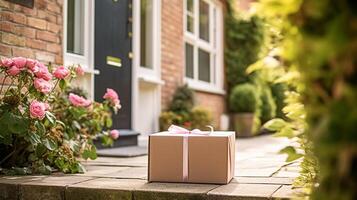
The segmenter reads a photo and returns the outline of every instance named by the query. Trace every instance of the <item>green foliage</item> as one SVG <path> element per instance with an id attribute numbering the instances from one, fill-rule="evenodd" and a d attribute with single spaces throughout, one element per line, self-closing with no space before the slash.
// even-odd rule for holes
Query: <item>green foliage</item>
<path id="1" fill-rule="evenodd" d="M 171 124 L 182 126 L 188 129 L 197 128 L 204 129 L 208 125 L 212 125 L 212 118 L 210 112 L 203 108 L 194 107 L 194 95 L 193 91 L 186 85 L 183 86 L 178 88 L 173 96 L 172 102 L 170 103 L 169 110 L 161 113 L 159 120 L 160 124 L 160 130 L 163 131 L 167 130 Z"/>
<path id="2" fill-rule="evenodd" d="M 225 41 L 226 39 L 225 52 L 226 75 L 229 88 L 235 87 L 235 85 L 251 81 L 255 77 L 252 75 L 247 75 L 246 71 L 247 67 L 258 60 L 260 55 L 261 50 L 264 43 L 264 39 L 265 35 L 264 30 L 264 23 L 262 19 L 256 16 L 249 17 L 245 18 L 236 16 L 236 12 L 231 4 L 236 4 L 232 2 L 228 4 L 228 10 L 225 19 Z"/>
<path id="3" fill-rule="evenodd" d="M 241 113 L 248 112 L 253 113 L 256 111 L 258 103 L 258 98 L 256 90 L 256 88 L 253 84 L 245 83 L 246 84 L 241 84 L 234 87 L 230 95 L 229 100 L 230 110 L 237 113 Z"/>
<path id="4" fill-rule="evenodd" d="M 103 135 L 109 137 L 108 132 L 102 132 L 102 129 L 111 127 L 111 116 L 110 109 L 117 109 L 107 101 L 103 103 L 92 102 L 92 105 L 88 107 L 76 107 L 70 103 L 66 94 L 69 89 L 71 80 L 76 77 L 75 71 L 78 66 L 72 66 L 63 70 L 68 70 L 69 75 L 63 79 L 55 76 L 51 79 L 52 67 L 47 67 L 39 62 L 24 58 L 14 58 L 9 60 L 13 61 L 12 67 L 23 64 L 24 69 L 17 74 L 10 74 L 5 64 L 7 59 L 0 61 L 0 74 L 6 76 L 0 87 L 0 130 L 0 172 L 11 175 L 18 174 L 22 175 L 29 174 L 49 174 L 53 171 L 60 171 L 66 173 L 80 173 L 86 171 L 79 162 L 78 157 L 96 159 L 96 149 L 92 142 L 95 137 Z M 3 90 L 4 86 L 5 80 L 10 81 L 9 89 Z M 37 73 L 36 68 L 31 68 L 31 63 L 37 67 L 41 66 L 41 73 Z M 47 75 L 46 80 L 41 77 Z"/>
<path id="5" fill-rule="evenodd" d="M 193 107 L 194 103 L 194 95 L 192 90 L 187 87 L 189 86 L 185 85 L 181 87 L 179 87 L 177 88 L 173 96 L 173 98 L 171 103 L 169 106 L 169 110 L 176 113 L 186 113 L 190 111 Z"/>
<path id="6" fill-rule="evenodd" d="M 272 95 L 272 93 L 269 87 L 264 87 L 261 92 L 261 107 L 260 105 L 261 113 L 261 122 L 264 123 L 271 119 L 273 119 L 276 115 L 276 104 Z"/>
<path id="7" fill-rule="evenodd" d="M 190 122 L 191 124 L 190 129 L 199 129 L 203 130 L 207 129 L 207 125 L 211 125 L 212 121 L 212 117 L 210 112 L 209 112 L 205 109 L 201 107 L 197 107 L 193 108 L 191 113 L 190 116 Z"/>
<path id="8" fill-rule="evenodd" d="M 284 114 L 283 111 L 282 111 L 286 104 L 285 103 L 285 93 L 288 89 L 286 84 L 282 83 L 275 83 L 277 84 L 272 84 L 271 87 L 272 96 L 273 96 L 276 106 L 276 117 L 283 118 L 286 116 Z"/>

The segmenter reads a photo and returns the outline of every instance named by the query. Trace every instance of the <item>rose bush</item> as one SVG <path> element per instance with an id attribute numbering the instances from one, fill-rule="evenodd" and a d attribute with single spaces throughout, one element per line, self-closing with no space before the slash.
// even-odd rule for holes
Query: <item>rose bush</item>
<path id="1" fill-rule="evenodd" d="M 84 97 L 70 91 L 70 83 L 73 78 L 84 73 L 83 69 L 79 66 L 74 65 L 69 67 L 62 66 L 54 67 L 45 65 L 35 60 L 18 57 L 2 59 L 0 63 L 0 74 L 4 76 L 0 88 L 0 172 L 10 174 L 26 174 L 37 173 L 48 174 L 54 171 L 61 171 L 67 173 L 77 173 L 85 170 L 77 158 L 96 159 L 96 149 L 92 140 L 100 136 L 105 144 L 110 145 L 119 135 L 118 131 L 104 130 L 111 128 L 111 109 L 115 112 L 120 108 L 120 102 L 118 96 L 114 90 L 108 89 L 110 94 L 106 94 L 104 103 L 93 102 Z"/>

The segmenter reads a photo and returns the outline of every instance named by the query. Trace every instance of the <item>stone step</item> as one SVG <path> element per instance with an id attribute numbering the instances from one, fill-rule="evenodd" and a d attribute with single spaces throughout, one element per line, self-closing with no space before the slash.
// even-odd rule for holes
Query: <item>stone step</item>
<path id="1" fill-rule="evenodd" d="M 240 183 L 234 182 L 227 185 L 197 184 L 167 183 L 149 183 L 143 179 L 98 178 L 75 175 L 65 175 L 55 176 L 50 176 L 0 177 L 0 199 L 12 199 L 25 200 L 29 199 L 44 200 L 110 200 L 118 199 L 129 200 L 154 200 L 158 199 L 163 200 L 167 199 L 184 200 L 188 199 L 201 200 L 211 200 L 222 199 L 226 200 L 245 199 L 253 200 L 258 199 L 290 199 L 292 195 L 291 185 L 251 183 Z"/>
<path id="2" fill-rule="evenodd" d="M 133 146 L 137 146 L 138 144 L 138 137 L 140 134 L 141 133 L 132 130 L 124 129 L 119 129 L 119 131 L 120 135 L 118 139 L 114 141 L 114 143 L 112 147 L 108 147 L 102 146 L 100 140 L 95 140 L 94 143 L 97 148 L 98 149 L 111 148 L 120 147 Z"/>

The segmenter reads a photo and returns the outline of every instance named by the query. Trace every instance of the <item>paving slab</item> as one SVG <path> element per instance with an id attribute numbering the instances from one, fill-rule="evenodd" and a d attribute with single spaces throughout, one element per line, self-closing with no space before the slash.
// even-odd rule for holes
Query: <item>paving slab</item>
<path id="1" fill-rule="evenodd" d="M 86 181 L 76 184 L 68 186 L 65 193 L 66 200 L 88 200 L 98 200 L 102 199 L 105 200 L 120 199 L 127 200 L 132 199 L 132 191 L 147 183 L 143 180 L 133 179 L 126 179 L 104 178 L 98 178 L 92 180 Z"/>
<path id="2" fill-rule="evenodd" d="M 281 185 L 290 185 L 293 183 L 294 179 L 292 178 L 272 177 L 234 177 L 231 182 L 232 183 L 238 183 L 243 184 L 241 183 L 250 184 L 264 184 Z"/>
<path id="3" fill-rule="evenodd" d="M 240 184 L 232 183 L 230 184 L 221 186 L 209 192 L 208 193 L 209 199 L 220 199 L 224 200 L 237 199 L 270 199 L 273 194 L 276 191 L 281 187 L 281 185 L 277 185 L 257 184 Z"/>
<path id="4" fill-rule="evenodd" d="M 134 200 L 142 200 L 171 199 L 181 200 L 190 199 L 207 199 L 207 193 L 212 190 L 218 187 L 220 185 L 206 184 L 196 184 L 174 183 L 158 183 L 152 182 L 154 183 L 148 183 L 139 188 L 134 191 Z"/>
<path id="5" fill-rule="evenodd" d="M 275 199 L 290 199 L 298 197 L 301 190 L 300 188 L 292 188 L 292 186 L 290 185 L 284 185 L 275 192 L 272 196 Z"/>
<path id="6" fill-rule="evenodd" d="M 137 179 L 145 179 L 146 181 L 148 170 L 148 168 L 146 167 L 133 167 L 117 172 L 115 172 L 107 175 L 114 178 L 120 178 Z"/>
<path id="7" fill-rule="evenodd" d="M 111 174 L 114 174 L 124 170 L 130 169 L 130 167 L 111 166 L 105 166 L 87 165 L 89 166 L 85 166 L 86 172 L 82 174 L 76 174 L 77 176 L 81 176 L 98 177 L 111 177 Z"/>

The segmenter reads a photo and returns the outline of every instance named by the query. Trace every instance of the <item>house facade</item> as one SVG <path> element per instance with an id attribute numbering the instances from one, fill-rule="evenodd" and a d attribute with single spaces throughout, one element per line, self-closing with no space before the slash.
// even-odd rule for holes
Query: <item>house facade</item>
<path id="1" fill-rule="evenodd" d="M 223 122 L 226 105 L 224 84 L 223 39 L 223 18 L 225 7 L 225 1 L 221 0 L 46 0 L 26 0 L 20 1 L 6 0 L 0 0 L 0 56 L 11 57 L 20 56 L 37 59 L 45 63 L 53 63 L 59 65 L 80 64 L 85 70 L 85 75 L 77 80 L 76 84 L 86 90 L 92 99 L 101 101 L 105 89 L 109 87 L 118 91 L 123 108 L 114 119 L 114 127 L 122 129 L 132 129 L 147 135 L 158 130 L 158 120 L 161 111 L 166 109 L 177 87 L 186 84 L 195 91 L 197 105 L 210 110 L 214 118 L 214 126 L 223 128 Z"/>

